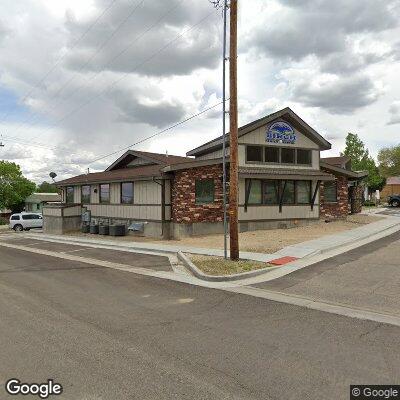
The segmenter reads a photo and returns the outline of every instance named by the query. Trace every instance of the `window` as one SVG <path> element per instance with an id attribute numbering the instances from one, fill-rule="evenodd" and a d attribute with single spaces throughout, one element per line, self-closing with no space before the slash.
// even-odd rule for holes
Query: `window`
<path id="1" fill-rule="evenodd" d="M 17 215 L 15 215 L 11 217 L 11 220 L 20 220 L 20 217 Z"/>
<path id="2" fill-rule="evenodd" d="M 302 149 L 298 149 L 297 152 L 297 164 L 310 165 L 311 163 L 311 150 Z"/>
<path id="3" fill-rule="evenodd" d="M 275 163 L 279 163 L 279 148 L 275 147 L 266 147 L 265 150 L 265 162 Z"/>
<path id="4" fill-rule="evenodd" d="M 294 164 L 295 162 L 295 149 L 283 148 L 281 150 L 281 163 L 288 164 Z"/>
<path id="5" fill-rule="evenodd" d="M 328 181 L 324 183 L 324 201 L 327 202 L 337 202 L 337 182 L 335 181 Z"/>
<path id="6" fill-rule="evenodd" d="M 37 210 L 40 210 L 40 204 L 37 204 L 36 206 Z"/>
<path id="7" fill-rule="evenodd" d="M 251 187 L 249 195 L 248 202 L 250 204 L 261 204 L 262 200 L 262 182 L 261 180 L 257 180 L 253 179 L 255 180 L 251 180 Z"/>
<path id="8" fill-rule="evenodd" d="M 311 181 L 296 181 L 296 185 L 297 191 L 296 189 L 297 195 L 297 204 L 308 204 L 310 203 L 311 193 Z"/>
<path id="9" fill-rule="evenodd" d="M 74 187 L 70 186 L 69 185 L 66 189 L 66 203 L 70 203 L 68 204 L 74 203 Z"/>
<path id="10" fill-rule="evenodd" d="M 266 204 L 278 204 L 278 193 L 277 182 L 275 181 L 269 180 L 263 182 L 263 203 Z"/>
<path id="11" fill-rule="evenodd" d="M 124 204 L 133 204 L 134 194 L 134 186 L 132 182 L 122 183 L 121 186 L 121 203 Z"/>
<path id="12" fill-rule="evenodd" d="M 39 215 L 35 214 L 25 214 L 21 216 L 23 220 L 28 220 L 41 219 Z"/>
<path id="13" fill-rule="evenodd" d="M 100 203 L 109 203 L 110 201 L 110 185 L 108 184 L 101 184 L 100 187 Z"/>
<path id="14" fill-rule="evenodd" d="M 246 160 L 252 162 L 262 162 L 263 160 L 262 147 L 260 146 L 247 146 L 246 149 Z"/>
<path id="15" fill-rule="evenodd" d="M 283 193 L 283 204 L 294 204 L 295 202 L 295 185 L 294 181 L 286 181 L 286 186 L 284 181 L 283 183 L 282 181 L 282 191 L 284 187 L 285 189 Z"/>
<path id="16" fill-rule="evenodd" d="M 196 179 L 195 184 L 195 200 L 196 204 L 202 204 L 213 203 L 214 201 L 214 195 L 215 191 L 214 180 L 212 179 L 204 179 L 200 180 Z"/>
<path id="17" fill-rule="evenodd" d="M 89 185 L 85 185 L 81 187 L 81 203 L 87 204 L 91 202 L 91 186 Z"/>

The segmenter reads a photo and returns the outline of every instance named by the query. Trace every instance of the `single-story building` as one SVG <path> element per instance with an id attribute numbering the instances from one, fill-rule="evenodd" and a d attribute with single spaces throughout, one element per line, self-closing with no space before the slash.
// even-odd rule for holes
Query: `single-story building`
<path id="1" fill-rule="evenodd" d="M 129 150 L 113 163 L 103 172 L 84 174 L 57 182 L 57 186 L 62 189 L 62 205 L 44 207 L 44 231 L 62 232 L 80 227 L 82 210 L 90 210 L 91 220 L 97 223 L 134 223 L 143 224 L 143 235 L 170 238 L 223 232 L 222 136 L 188 152 L 186 157 Z M 335 218 L 346 217 L 349 212 L 358 212 L 361 208 L 361 192 L 358 188 L 359 183 L 366 174 L 354 172 L 342 165 L 336 165 L 328 159 L 321 159 L 320 152 L 331 148 L 331 144 L 288 107 L 239 128 L 239 160 L 239 229 L 243 231 L 293 226 L 310 223 L 321 218 Z M 229 134 L 226 135 L 227 155 L 229 155 Z"/>
<path id="2" fill-rule="evenodd" d="M 400 195 L 400 176 L 397 176 L 393 177 L 388 177 L 386 181 L 386 184 L 381 193 L 381 198 L 383 201 L 387 201 L 387 198 L 392 195 L 396 195 L 394 194 Z"/>
<path id="3" fill-rule="evenodd" d="M 57 203 L 61 202 L 61 195 L 57 193 L 33 193 L 25 199 L 25 211 L 30 212 L 34 212 L 41 213 L 44 205 L 53 203 Z"/>

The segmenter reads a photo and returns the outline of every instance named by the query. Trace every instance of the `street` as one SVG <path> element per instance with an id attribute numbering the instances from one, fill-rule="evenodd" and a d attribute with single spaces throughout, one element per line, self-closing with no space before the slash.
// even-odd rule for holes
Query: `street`
<path id="1" fill-rule="evenodd" d="M 24 382 L 44 382 L 51 377 L 65 388 L 60 399 L 331 399 L 349 399 L 349 384 L 372 383 L 398 383 L 400 379 L 400 329 L 394 326 L 359 320 L 229 292 L 190 285 L 7 248 L 0 246 L 0 312 L 2 316 L 0 359 L 1 398 L 19 398 L 5 395 L 4 384 L 9 378 L 17 378 Z M 152 263 L 164 262 L 153 258 Z M 144 264 L 147 256 L 141 255 Z"/>

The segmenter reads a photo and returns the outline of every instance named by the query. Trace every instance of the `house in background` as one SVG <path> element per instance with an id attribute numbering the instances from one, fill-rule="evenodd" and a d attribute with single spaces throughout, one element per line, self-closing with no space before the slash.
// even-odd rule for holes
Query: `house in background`
<path id="1" fill-rule="evenodd" d="M 129 150 L 103 172 L 79 175 L 56 183 L 62 189 L 62 205 L 47 205 L 43 211 L 45 232 L 61 233 L 68 230 L 80 229 L 82 210 L 90 211 L 92 222 L 109 224 L 120 223 L 129 224 L 134 223 L 143 224 L 143 236 L 171 238 L 223 232 L 222 136 L 188 152 L 186 157 L 174 156 Z M 320 152 L 331 148 L 331 144 L 289 108 L 286 108 L 239 128 L 239 230 L 244 231 L 295 226 L 301 224 L 308 224 L 321 218 L 344 218 L 351 212 L 361 211 L 361 195 L 359 190 L 349 190 L 352 186 L 357 187 L 360 180 L 366 175 L 351 171 L 346 164 L 335 165 L 320 159 Z M 229 133 L 227 135 L 227 154 L 229 154 Z"/>
<path id="2" fill-rule="evenodd" d="M 61 195 L 57 193 L 33 193 L 25 199 L 25 211 L 29 212 L 33 212 L 42 213 L 43 205 L 54 203 L 61 202 Z"/>
<path id="3" fill-rule="evenodd" d="M 381 192 L 381 200 L 386 201 L 388 197 L 395 194 L 400 195 L 400 176 L 395 176 L 397 177 L 388 177 L 386 181 L 386 185 L 385 186 Z"/>
<path id="4" fill-rule="evenodd" d="M 10 218 L 12 211 L 13 210 L 5 209 L 0 209 L 0 217 L 6 219 Z"/>

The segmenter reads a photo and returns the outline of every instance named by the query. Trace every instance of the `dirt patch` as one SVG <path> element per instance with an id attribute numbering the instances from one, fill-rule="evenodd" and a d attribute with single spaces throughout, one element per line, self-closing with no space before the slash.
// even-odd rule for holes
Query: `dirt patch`
<path id="1" fill-rule="evenodd" d="M 239 234 L 240 250 L 261 253 L 273 253 L 287 246 L 299 243 L 348 230 L 383 219 L 382 217 L 368 215 L 358 214 L 349 216 L 346 220 L 338 220 L 327 223 L 321 220 L 306 226 L 302 226 L 286 229 L 280 229 L 262 230 L 247 232 L 243 232 Z M 223 249 L 223 235 L 219 234 L 184 238 L 180 240 L 166 240 L 140 237 L 132 235 L 117 238 L 113 237 L 78 233 L 71 234 L 77 237 L 77 235 L 107 240 L 107 239 L 125 242 L 160 243 L 167 245 L 173 245 L 204 248 Z"/>
<path id="2" fill-rule="evenodd" d="M 246 260 L 242 260 L 236 261 L 226 260 L 222 257 L 218 257 L 198 255 L 189 255 L 190 258 L 195 265 L 203 272 L 209 275 L 229 275 L 252 271 L 268 267 L 272 266 L 265 263 L 253 261 Z"/>

